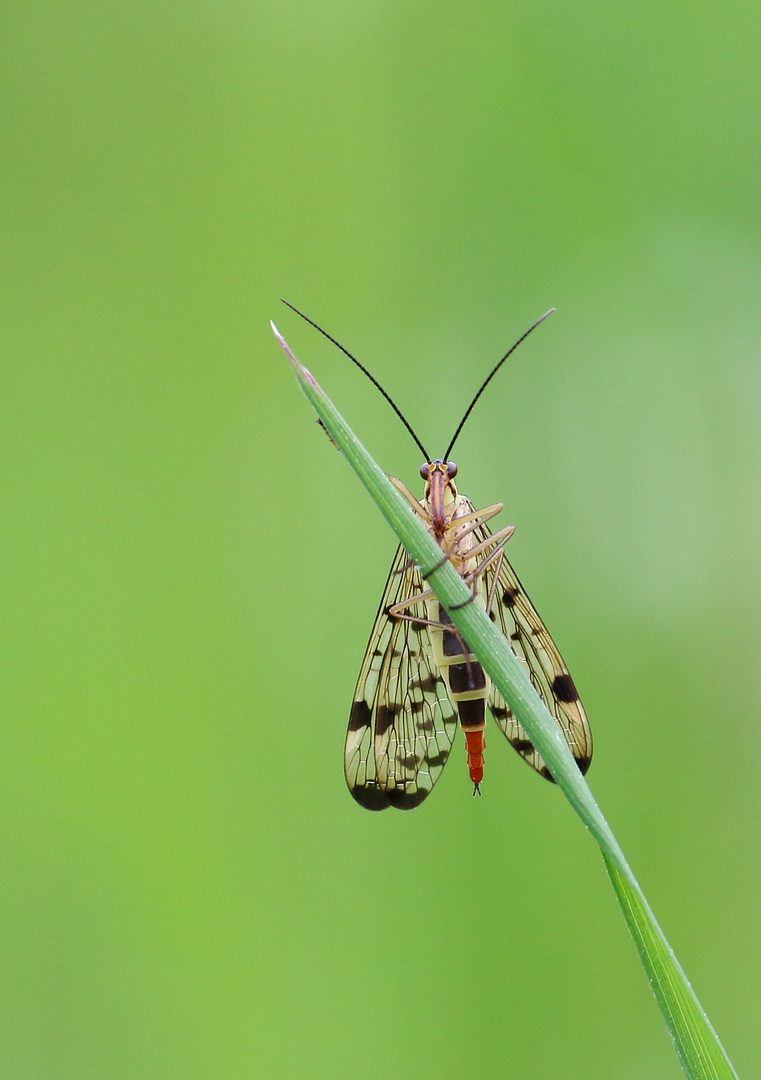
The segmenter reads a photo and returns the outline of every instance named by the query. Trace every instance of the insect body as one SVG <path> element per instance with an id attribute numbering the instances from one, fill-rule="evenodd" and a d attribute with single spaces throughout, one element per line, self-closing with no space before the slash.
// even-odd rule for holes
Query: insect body
<path id="1" fill-rule="evenodd" d="M 465 735 L 469 770 L 476 794 L 483 777 L 486 717 L 486 706 L 516 752 L 550 782 L 552 775 L 500 692 L 496 689 L 401 545 L 396 552 L 360 672 L 350 716 L 345 749 L 345 773 L 349 790 L 358 803 L 370 810 L 415 808 L 429 795 L 447 760 L 459 724 Z M 588 769 L 592 754 L 591 731 L 572 678 L 554 643 L 504 555 L 504 548 L 515 528 L 509 525 L 492 534 L 487 523 L 503 509 L 499 503 L 478 511 L 455 487 L 456 466 L 448 456 L 475 402 L 497 370 L 527 334 L 523 335 L 491 372 L 472 401 L 443 458 L 432 461 L 398 408 L 365 368 L 342 347 L 338 346 L 378 387 L 401 418 L 427 459 L 420 472 L 427 485 L 421 502 L 399 481 L 394 480 L 441 548 L 443 554 L 472 589 L 472 599 L 483 606 L 525 666 L 533 684 L 557 722 L 582 773 Z"/>
<path id="2" fill-rule="evenodd" d="M 515 750 L 546 779 L 553 778 L 521 725 L 422 580 L 421 575 L 400 546 L 395 557 L 358 680 L 346 741 L 345 769 L 348 786 L 355 799 L 367 809 L 414 808 L 430 793 L 449 755 L 458 724 L 464 730 L 470 775 L 477 791 L 482 778 L 486 706 Z M 487 610 L 527 668 L 533 684 L 556 719 L 582 772 L 588 769 L 592 753 L 591 732 L 572 679 L 554 643 L 504 555 L 503 547 L 514 531 L 511 525 L 492 535 L 486 523 L 503 508 L 498 504 L 477 512 L 466 497 L 456 493 L 453 462 L 434 461 L 423 467 L 431 472 L 422 504 L 404 490 L 457 570 L 475 589 L 476 600 Z M 446 470 L 449 508 L 437 535 L 436 504 L 429 492 Z"/>

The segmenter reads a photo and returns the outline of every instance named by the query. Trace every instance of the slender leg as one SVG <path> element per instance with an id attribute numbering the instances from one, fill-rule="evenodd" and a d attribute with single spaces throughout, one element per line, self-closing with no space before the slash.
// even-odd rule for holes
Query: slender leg
<path id="1" fill-rule="evenodd" d="M 444 623 L 403 613 L 403 609 L 415 603 L 426 600 L 434 595 L 432 590 L 425 591 L 388 608 L 388 615 L 393 618 L 413 622 L 419 625 L 424 625 L 449 632 L 457 639 L 464 656 L 470 651 L 458 629 L 452 623 Z M 470 661 L 466 659 L 466 664 L 470 665 Z"/>
<path id="2" fill-rule="evenodd" d="M 496 542 L 501 540 L 500 547 L 503 547 L 506 542 L 511 538 L 515 530 L 515 526 L 509 525 L 488 537 L 487 539 L 477 545 L 468 552 L 468 558 L 476 557 L 486 551 Z"/>
<path id="3" fill-rule="evenodd" d="M 498 557 L 491 587 L 487 598 L 486 609 L 487 615 L 491 615 L 494 598 L 499 581 L 499 576 L 504 558 L 504 550 L 502 547 L 498 553 Z"/>
<path id="4" fill-rule="evenodd" d="M 478 579 L 493 562 L 499 560 L 498 566 L 501 566 L 501 562 L 504 557 L 504 547 L 512 535 L 514 527 L 508 526 L 509 531 L 501 530 L 508 533 L 499 540 L 498 545 L 476 568 L 469 576 L 472 590 L 470 596 L 466 601 L 452 606 L 450 610 L 457 610 L 466 606 L 474 601 L 478 593 L 477 585 Z M 493 583 L 488 600 L 487 614 L 490 613 L 493 600 L 494 586 Z M 489 539 L 492 541 L 498 538 L 500 533 Z M 495 576 L 495 583 L 498 576 L 498 570 Z"/>
<path id="5" fill-rule="evenodd" d="M 497 503 L 480 510 L 471 512 L 453 520 L 452 526 L 457 529 L 458 534 L 456 538 L 446 550 L 440 560 L 421 575 L 426 579 L 449 560 L 454 549 L 465 538 L 501 512 L 503 504 Z M 488 538 L 467 555 L 477 554 L 491 546 L 492 538 Z M 509 526 L 493 535 L 500 538 L 509 528 L 511 535 L 515 526 Z M 463 523 L 469 523 L 466 528 L 462 528 Z"/>
<path id="6" fill-rule="evenodd" d="M 402 481 L 397 478 L 391 477 L 387 477 L 391 482 L 409 502 L 414 510 L 423 520 L 426 524 L 430 524 L 431 518 L 430 514 L 407 488 Z"/>

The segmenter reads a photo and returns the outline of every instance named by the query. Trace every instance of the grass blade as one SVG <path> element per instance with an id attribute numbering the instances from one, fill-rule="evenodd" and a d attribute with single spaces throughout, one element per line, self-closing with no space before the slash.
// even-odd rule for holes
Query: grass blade
<path id="1" fill-rule="evenodd" d="M 427 581 L 491 679 L 499 689 L 549 767 L 557 783 L 598 844 L 630 932 L 686 1075 L 692 1080 L 737 1080 L 737 1075 L 652 912 L 625 857 L 555 723 L 508 644 L 479 605 L 473 603 L 458 608 L 470 595 L 469 589 L 448 561 L 426 577 Z M 417 566 L 435 567 L 442 552 L 405 499 L 382 472 L 306 368 L 300 364 L 273 323 L 272 328 L 287 356 L 299 384 L 333 441 L 338 445 Z"/>

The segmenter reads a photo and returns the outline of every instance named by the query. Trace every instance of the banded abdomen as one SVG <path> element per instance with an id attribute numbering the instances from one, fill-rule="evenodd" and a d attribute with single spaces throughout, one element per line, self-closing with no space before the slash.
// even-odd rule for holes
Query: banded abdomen
<path id="1" fill-rule="evenodd" d="M 441 608 L 436 597 L 426 600 L 428 620 L 438 625 L 428 626 L 434 659 L 451 698 L 456 704 L 459 716 L 460 725 L 465 735 L 470 777 L 477 791 L 483 778 L 485 740 L 484 733 L 486 724 L 485 706 L 491 687 L 490 680 L 473 654 L 469 652 L 461 637 L 454 628 L 446 629 L 452 625 L 448 612 Z M 475 602 L 483 603 L 479 594 Z"/>

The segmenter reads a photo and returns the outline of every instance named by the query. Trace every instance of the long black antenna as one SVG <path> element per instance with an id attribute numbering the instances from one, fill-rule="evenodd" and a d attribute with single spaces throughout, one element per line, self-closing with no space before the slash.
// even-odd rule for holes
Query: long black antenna
<path id="1" fill-rule="evenodd" d="M 469 405 L 452 438 L 444 456 L 444 461 L 449 461 L 452 449 L 465 423 L 478 400 L 486 387 L 502 365 L 515 350 L 549 315 L 556 311 L 552 307 L 536 321 L 515 343 L 494 367 L 477 392 Z"/>
<path id="2" fill-rule="evenodd" d="M 348 357 L 370 380 L 392 407 L 412 437 L 424 456 L 426 463 L 432 460 L 409 423 L 391 397 L 374 377 L 350 352 L 328 333 L 287 300 L 280 298 L 282 302 L 318 331 Z"/>

